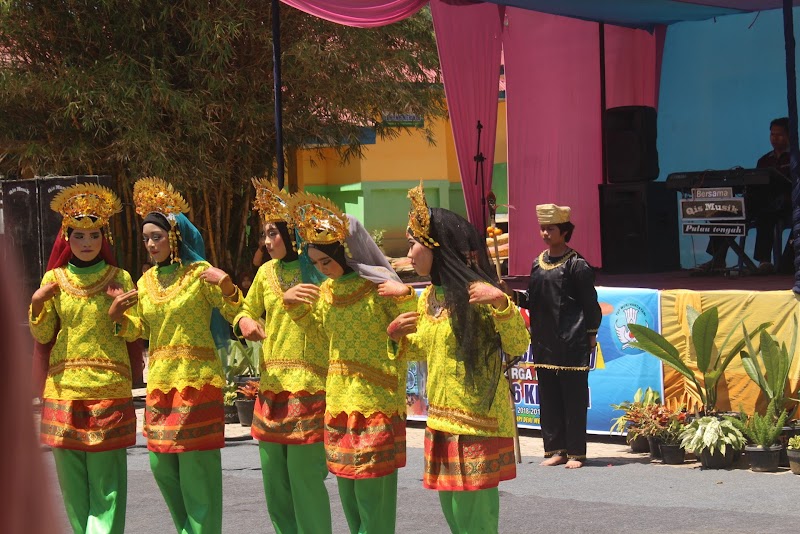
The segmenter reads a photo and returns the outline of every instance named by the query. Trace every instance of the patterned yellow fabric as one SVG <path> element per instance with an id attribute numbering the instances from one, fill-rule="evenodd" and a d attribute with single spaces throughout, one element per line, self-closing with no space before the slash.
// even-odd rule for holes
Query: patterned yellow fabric
<path id="1" fill-rule="evenodd" d="M 395 298 L 378 296 L 376 284 L 352 272 L 335 280 L 328 279 L 320 286 L 320 297 L 313 308 L 304 304 L 288 307 L 289 314 L 305 329 L 319 328 L 328 339 L 329 367 L 326 386 L 327 398 L 327 412 L 334 415 L 357 412 L 366 417 L 379 412 L 389 416 L 396 413 L 405 414 L 405 391 L 406 365 L 396 359 L 389 346 L 386 328 L 397 315 L 414 309 L 416 297 L 411 295 Z"/>
<path id="2" fill-rule="evenodd" d="M 42 280 L 42 285 L 54 282 L 59 283 L 60 291 L 44 305 L 39 317 L 29 317 L 30 330 L 35 339 L 41 343 L 47 343 L 55 339 L 50 356 L 50 364 L 43 394 L 44 398 L 62 400 L 123 399 L 131 396 L 131 374 L 129 358 L 124 340 L 110 335 L 114 325 L 107 313 L 113 299 L 106 294 L 107 285 L 113 283 L 127 291 L 133 288 L 132 277 L 125 271 L 101 262 L 90 267 L 78 268 L 71 265 L 46 272 Z"/>
<path id="3" fill-rule="evenodd" d="M 235 325 L 243 316 L 256 320 L 265 317 L 265 327 L 266 338 L 262 343 L 260 388 L 262 392 L 280 393 L 284 391 L 295 393 L 303 391 L 313 394 L 324 390 L 328 364 L 327 340 L 317 329 L 305 329 L 296 324 L 286 312 L 283 305 L 283 292 L 302 281 L 299 261 L 287 262 L 272 260 L 260 267 L 239 313 L 234 320 Z"/>
<path id="4" fill-rule="evenodd" d="M 399 355 L 401 359 L 427 361 L 428 369 L 427 388 L 429 406 L 427 424 L 429 428 L 452 434 L 483 436 L 513 437 L 514 417 L 511 407 L 507 382 L 498 366 L 499 381 L 492 404 L 488 411 L 480 403 L 480 395 L 464 388 L 464 366 L 456 357 L 456 340 L 446 311 L 437 317 L 431 314 L 429 302 L 432 291 L 439 290 L 442 302 L 444 298 L 441 288 L 429 285 L 419 298 L 417 311 L 420 315 L 416 333 L 404 337 L 399 344 Z M 521 355 L 528 349 L 529 335 L 518 308 L 508 300 L 508 306 L 503 310 L 495 310 L 492 306 L 480 305 L 486 320 L 493 321 L 504 351 L 511 356 Z M 475 384 L 492 383 L 485 370 L 482 377 L 479 368 L 475 375 Z"/>
<path id="5" fill-rule="evenodd" d="M 137 306 L 129 310 L 117 334 L 129 341 L 141 337 L 149 340 L 148 395 L 156 390 L 166 393 L 173 389 L 181 391 L 188 386 L 201 391 L 205 385 L 211 385 L 221 390 L 225 384 L 221 361 L 217 355 L 210 328 L 212 310 L 216 307 L 227 320 L 232 320 L 241 307 L 242 298 L 239 289 L 231 300 L 223 298 L 221 290 L 218 286 L 204 282 L 199 275 L 211 266 L 205 260 L 185 265 L 173 264 L 169 266 L 151 268 L 138 281 L 139 298 Z"/>

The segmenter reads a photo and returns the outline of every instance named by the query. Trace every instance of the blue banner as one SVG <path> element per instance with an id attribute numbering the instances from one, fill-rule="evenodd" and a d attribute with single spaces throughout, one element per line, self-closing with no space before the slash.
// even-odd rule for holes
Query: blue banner
<path id="1" fill-rule="evenodd" d="M 650 387 L 660 392 L 663 399 L 663 376 L 661 362 L 656 358 L 630 346 L 630 342 L 634 340 L 627 325 L 633 323 L 644 325 L 660 332 L 660 312 L 659 291 L 650 289 L 600 287 L 597 292 L 603 316 L 597 338 L 599 350 L 594 352 L 590 362 L 592 370 L 589 374 L 590 405 L 588 410 L 587 432 L 594 434 L 608 434 L 612 419 L 622 414 L 612 409 L 610 405 L 632 400 L 636 389 Z M 538 382 L 529 349 L 521 362 L 511 370 L 511 389 L 516 405 L 518 426 L 525 428 L 540 428 L 540 411 L 538 389 Z M 409 376 L 407 386 L 408 419 L 425 420 L 427 413 L 425 390 L 425 365 L 414 362 L 409 365 Z"/>

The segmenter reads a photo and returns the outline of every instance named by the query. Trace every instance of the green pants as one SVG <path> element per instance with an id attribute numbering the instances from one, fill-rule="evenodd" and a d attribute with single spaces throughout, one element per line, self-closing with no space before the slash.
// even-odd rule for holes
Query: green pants
<path id="1" fill-rule="evenodd" d="M 68 519 L 75 534 L 123 533 L 125 526 L 125 520 L 127 493 L 127 463 L 126 448 L 100 452 L 92 452 L 55 448 L 52 450 Z"/>
<path id="2" fill-rule="evenodd" d="M 332 532 L 329 496 L 324 481 L 328 473 L 323 442 L 306 445 L 287 445 L 260 441 L 259 448 L 266 501 L 272 524 L 277 534 L 328 534 Z"/>
<path id="3" fill-rule="evenodd" d="M 351 479 L 337 477 L 338 487 L 344 512 L 351 534 L 394 534 L 396 525 L 397 481 L 397 469 L 392 474 L 379 478 Z"/>
<path id="4" fill-rule="evenodd" d="M 220 534 L 222 529 L 222 484 L 221 453 L 219 449 L 205 451 L 194 451 L 178 453 L 160 453 L 150 452 L 150 465 L 155 479 L 167 504 L 174 523 L 179 534 Z"/>
<path id="5" fill-rule="evenodd" d="M 499 527 L 499 496 L 498 487 L 474 491 L 439 491 L 439 499 L 447 522 L 453 534 L 497 534 Z"/>

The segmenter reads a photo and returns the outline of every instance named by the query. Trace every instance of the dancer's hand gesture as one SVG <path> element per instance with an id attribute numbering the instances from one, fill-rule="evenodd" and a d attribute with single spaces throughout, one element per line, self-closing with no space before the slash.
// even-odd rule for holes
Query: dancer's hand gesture
<path id="1" fill-rule="evenodd" d="M 53 298 L 61 290 L 57 282 L 52 282 L 42 286 L 32 295 L 31 304 L 33 317 L 38 317 L 43 309 L 45 303 Z"/>
<path id="2" fill-rule="evenodd" d="M 489 304 L 498 309 L 503 309 L 507 306 L 508 300 L 506 294 L 500 289 L 489 284 L 478 282 L 470 284 L 469 291 L 469 304 Z"/>
<path id="3" fill-rule="evenodd" d="M 396 297 L 409 296 L 413 290 L 409 286 L 393 280 L 387 280 L 378 285 L 377 291 L 380 296 L 387 297 Z"/>
<path id="4" fill-rule="evenodd" d="M 283 298 L 284 305 L 290 306 L 304 303 L 311 305 L 319 298 L 319 289 L 315 284 L 301 283 L 290 288 L 284 293 Z"/>
<path id="5" fill-rule="evenodd" d="M 407 312 L 399 315 L 391 322 L 387 328 L 387 334 L 393 341 L 398 342 L 405 336 L 417 331 L 417 323 L 419 314 L 416 312 Z"/>
<path id="6" fill-rule="evenodd" d="M 266 337 L 265 332 L 261 324 L 254 320 L 248 317 L 242 317 L 238 323 L 239 330 L 244 338 L 250 341 L 263 341 Z"/>

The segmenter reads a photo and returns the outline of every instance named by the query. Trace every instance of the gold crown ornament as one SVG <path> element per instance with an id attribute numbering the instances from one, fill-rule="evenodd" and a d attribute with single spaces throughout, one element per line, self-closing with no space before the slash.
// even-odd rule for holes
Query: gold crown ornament
<path id="1" fill-rule="evenodd" d="M 571 208 L 566 206 L 559 206 L 551 203 L 549 204 L 541 204 L 536 206 L 537 217 L 540 226 L 555 225 L 565 223 L 570 221 Z"/>
<path id="2" fill-rule="evenodd" d="M 409 214 L 408 229 L 412 236 L 420 241 L 425 247 L 432 249 L 441 245 L 430 236 L 431 213 L 426 200 L 422 181 L 420 181 L 420 185 L 408 191 L 407 197 L 411 200 L 411 208 Z"/>
<path id="3" fill-rule="evenodd" d="M 303 192 L 294 194 L 290 202 L 290 217 L 301 239 L 305 242 L 315 244 L 328 244 L 336 242 L 344 243 L 349 234 L 349 221 L 344 213 L 330 200 L 324 197 Z"/>
<path id="4" fill-rule="evenodd" d="M 188 204 L 181 194 L 174 189 L 173 185 L 158 177 L 148 177 L 137 180 L 134 185 L 133 192 L 133 200 L 137 214 L 144 218 L 150 213 L 156 212 L 161 214 L 168 220 L 171 227 L 169 231 L 170 257 L 170 262 L 182 264 L 179 253 L 179 246 L 180 232 L 177 226 L 176 216 L 190 211 Z"/>
<path id="5" fill-rule="evenodd" d="M 290 203 L 291 195 L 286 192 L 278 190 L 277 186 L 266 178 L 252 178 L 251 180 L 256 192 L 256 196 L 254 202 L 254 209 L 260 213 L 262 219 L 265 223 L 282 221 L 290 223 Z"/>
<path id="6" fill-rule="evenodd" d="M 68 228 L 87 230 L 92 229 L 105 229 L 109 242 L 113 244 L 110 228 L 110 220 L 111 216 L 122 211 L 122 203 L 115 193 L 108 188 L 97 184 L 86 183 L 73 185 L 62 190 L 52 200 L 50 206 L 52 210 L 59 213 L 62 217 L 61 231 L 64 239 L 68 241 Z"/>

